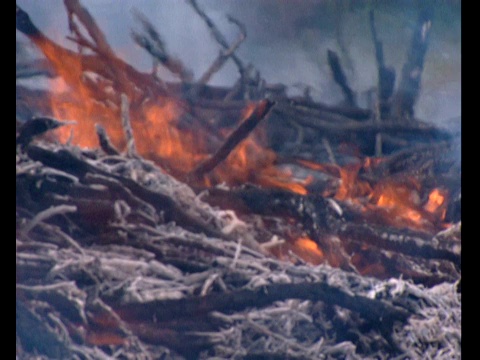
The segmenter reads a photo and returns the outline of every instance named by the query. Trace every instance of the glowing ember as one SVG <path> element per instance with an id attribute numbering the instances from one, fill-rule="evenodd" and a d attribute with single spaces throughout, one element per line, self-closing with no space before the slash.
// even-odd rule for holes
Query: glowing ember
<path id="1" fill-rule="evenodd" d="M 353 204 L 367 215 L 374 217 L 394 226 L 401 227 L 408 227 L 420 230 L 431 230 L 444 220 L 446 215 L 447 190 L 433 189 L 429 195 L 427 203 L 422 207 L 420 199 L 421 185 L 415 178 L 392 179 L 388 178 L 379 182 L 373 187 L 366 181 L 359 178 L 358 174 L 362 169 L 367 170 L 379 164 L 383 159 L 366 158 L 363 163 L 353 164 L 342 167 L 330 164 L 319 164 L 303 160 L 297 161 L 302 165 L 313 170 L 322 171 L 339 179 L 338 187 L 333 195 L 336 200 L 347 201 Z M 329 196 L 328 189 L 324 196 Z"/>
<path id="2" fill-rule="evenodd" d="M 317 243 L 310 239 L 306 237 L 301 237 L 296 240 L 293 245 L 292 250 L 296 254 L 306 261 L 315 265 L 321 264 L 324 260 L 324 254 L 320 248 L 318 247 Z"/>
<path id="3" fill-rule="evenodd" d="M 432 214 L 439 213 L 440 220 L 444 220 L 446 215 L 446 207 L 447 191 L 436 188 L 433 189 L 429 195 L 427 203 L 424 205 L 424 209 Z"/>

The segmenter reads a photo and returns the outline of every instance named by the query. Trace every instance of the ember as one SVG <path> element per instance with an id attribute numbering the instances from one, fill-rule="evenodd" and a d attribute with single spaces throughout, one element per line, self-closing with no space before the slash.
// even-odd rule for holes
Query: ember
<path id="1" fill-rule="evenodd" d="M 17 99 L 23 96 L 34 115 L 18 122 L 20 110 L 17 103 L 17 355 L 41 354 L 53 358 L 131 356 L 142 354 L 157 358 L 274 358 L 427 357 L 444 348 L 445 359 L 459 357 L 460 296 L 457 287 L 460 277 L 460 165 L 456 155 L 460 135 L 418 120 L 414 114 L 431 26 L 431 15 L 422 12 L 415 26 L 403 71 L 395 89 L 395 70 L 384 63 L 383 47 L 375 25 L 374 11 L 370 11 L 370 28 L 378 73 L 376 96 L 363 108 L 337 53 L 328 49 L 327 56 L 332 79 L 345 98 L 337 107 L 313 100 L 307 90 L 302 97 L 288 96 L 283 86 L 268 84 L 253 66 L 246 66 L 235 51 L 246 38 L 246 26 L 236 19 L 228 18 L 238 31 L 238 39 L 230 44 L 196 0 L 186 1 L 211 32 L 222 51 L 198 80 L 182 61 L 169 55 L 161 36 L 147 17 L 137 10 L 134 15 L 144 32 L 132 32 L 132 40 L 156 60 L 153 73 L 141 72 L 118 56 L 88 10 L 77 0 L 64 0 L 71 37 L 79 51 L 70 50 L 49 39 L 17 4 L 17 29 L 42 51 L 58 81 L 47 91 L 34 92 L 17 84 Z M 234 87 L 210 86 L 209 81 L 228 60 L 236 65 L 240 77 Z M 439 335 L 441 318 L 444 311 L 451 311 L 452 338 Z M 439 332 L 425 340 L 422 330 L 432 324 L 422 320 L 426 313 L 438 324 Z M 161 65 L 177 80 L 167 83 L 156 72 Z M 430 298 L 436 293 L 443 301 Z"/>

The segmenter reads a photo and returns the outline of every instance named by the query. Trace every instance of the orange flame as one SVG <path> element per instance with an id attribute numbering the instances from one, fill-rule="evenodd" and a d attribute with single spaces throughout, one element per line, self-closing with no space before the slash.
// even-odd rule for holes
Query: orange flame
<path id="1" fill-rule="evenodd" d="M 376 220 L 381 220 L 394 226 L 409 227 L 420 230 L 432 230 L 442 226 L 440 222 L 444 220 L 446 215 L 446 206 L 448 194 L 446 190 L 434 189 L 430 192 L 427 203 L 422 207 L 420 198 L 421 184 L 414 178 L 393 179 L 387 178 L 379 182 L 373 187 L 366 181 L 358 177 L 360 169 L 369 170 L 381 163 L 382 159 L 366 158 L 363 163 L 353 164 L 342 167 L 330 164 L 319 164 L 303 160 L 297 161 L 302 165 L 313 170 L 322 171 L 339 179 L 339 184 L 333 195 L 336 200 L 347 201 L 357 206 L 368 215 L 376 217 Z M 330 196 L 330 192 L 328 188 L 323 196 Z"/>
<path id="2" fill-rule="evenodd" d="M 62 127 L 56 131 L 59 142 L 70 141 L 72 144 L 87 148 L 94 148 L 99 146 L 95 130 L 95 123 L 102 125 L 114 145 L 121 150 L 126 146 L 121 124 L 118 97 L 113 90 L 114 84 L 100 75 L 85 72 L 82 61 L 96 61 L 94 56 L 80 56 L 58 46 L 42 35 L 34 40 L 67 84 L 68 100 L 65 95 L 56 95 L 51 98 L 51 107 L 54 117 L 61 120 L 76 120 L 77 124 L 73 126 Z M 179 130 L 179 121 L 183 113 L 182 106 L 178 100 L 160 98 L 150 100 L 130 111 L 131 123 L 138 151 L 143 156 L 158 162 L 176 175 L 186 175 L 210 155 L 201 135 L 185 129 Z M 257 128 L 254 135 L 250 135 L 237 146 L 223 163 L 205 177 L 205 184 L 210 186 L 223 182 L 233 185 L 249 182 L 286 189 L 301 194 L 307 194 L 308 179 L 303 181 L 294 181 L 292 174 L 275 166 L 277 157 L 274 152 L 260 145 L 258 140 L 262 134 Z M 242 111 L 242 121 L 249 117 L 256 108 L 256 104 L 252 103 Z M 95 68 L 103 68 L 108 71 L 106 64 L 96 64 Z M 58 94 L 66 89 L 52 89 L 54 94 Z"/>
<path id="3" fill-rule="evenodd" d="M 64 96 L 54 96 L 51 100 L 53 114 L 57 119 L 76 120 L 78 125 L 63 127 L 57 130 L 59 140 L 63 142 L 68 140 L 82 147 L 99 147 L 94 125 L 98 123 L 103 126 L 115 146 L 121 150 L 126 146 L 121 124 L 118 97 L 113 90 L 114 84 L 100 75 L 87 74 L 84 70 L 81 61 L 95 61 L 95 56 L 79 56 L 59 47 L 44 37 L 38 37 L 35 41 L 65 81 L 70 90 L 67 101 Z M 412 180 L 401 183 L 386 179 L 373 187 L 366 181 L 359 178 L 359 171 L 371 169 L 379 163 L 382 159 L 366 158 L 363 162 L 341 167 L 337 165 L 319 164 L 307 161 L 299 161 L 302 165 L 312 169 L 322 171 L 338 178 L 338 185 L 333 196 L 338 200 L 351 202 L 365 211 L 372 211 L 394 225 L 409 226 L 420 229 L 431 228 L 435 222 L 443 221 L 446 213 L 447 192 L 439 189 L 432 190 L 424 207 L 420 203 L 420 186 Z M 142 156 L 156 161 L 176 175 L 186 175 L 213 152 L 207 150 L 206 138 L 191 130 L 179 129 L 179 122 L 183 114 L 183 107 L 178 99 L 151 98 L 130 110 L 131 122 L 138 151 Z M 212 186 L 222 182 L 232 185 L 237 185 L 249 182 L 268 187 L 276 187 L 304 195 L 308 194 L 308 186 L 312 181 L 311 177 L 301 180 L 295 180 L 291 171 L 279 168 L 276 164 L 278 155 L 261 145 L 262 129 L 258 127 L 232 151 L 226 159 L 204 178 L 204 185 Z M 252 103 L 243 110 L 242 122 L 256 109 L 256 105 Z M 297 247 L 304 248 L 306 242 L 298 241 Z M 58 93 L 60 89 L 53 89 Z M 130 92 L 140 91 L 136 89 Z"/>
<path id="4" fill-rule="evenodd" d="M 322 250 L 318 246 L 316 242 L 307 237 L 301 237 L 296 239 L 292 247 L 292 251 L 299 256 L 304 260 L 312 264 L 316 265 L 321 264 L 324 260 L 324 254 Z"/>

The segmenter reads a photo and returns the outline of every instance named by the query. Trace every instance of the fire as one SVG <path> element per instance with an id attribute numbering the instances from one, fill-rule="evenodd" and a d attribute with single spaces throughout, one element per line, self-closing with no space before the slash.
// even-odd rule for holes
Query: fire
<path id="1" fill-rule="evenodd" d="M 178 127 L 178 120 L 182 114 L 179 108 L 175 103 L 166 101 L 164 104 L 151 102 L 146 106 L 144 106 L 143 112 L 132 124 L 135 134 L 135 138 L 141 140 L 137 144 L 139 152 L 144 156 L 148 158 L 154 158 L 163 160 L 169 167 L 174 168 L 177 172 L 181 172 L 185 173 L 193 169 L 195 165 L 204 159 L 208 155 L 202 150 L 203 144 L 200 137 L 196 137 L 194 133 L 184 130 L 181 131 Z"/>
<path id="2" fill-rule="evenodd" d="M 101 75 L 109 71 L 109 64 L 100 63 L 93 67 L 101 70 L 94 74 L 85 71 L 82 62 L 103 61 L 89 55 L 81 56 L 59 47 L 43 36 L 39 36 L 35 41 L 45 55 L 52 63 L 65 82 L 69 91 L 61 93 L 61 88 L 53 89 L 51 104 L 53 114 L 57 119 L 76 120 L 77 125 L 63 127 L 56 131 L 60 142 L 69 141 L 75 145 L 88 148 L 99 147 L 94 124 L 101 124 L 116 147 L 121 150 L 125 148 L 125 141 L 120 119 L 119 100 L 119 88 L 137 101 L 141 91 L 133 83 L 125 90 L 126 77 L 114 83 Z M 340 201 L 349 202 L 366 213 L 371 213 L 389 223 L 398 226 L 407 226 L 419 229 L 431 229 L 444 219 L 446 214 L 447 192 L 440 189 L 432 189 L 424 206 L 420 202 L 421 187 L 414 179 L 406 179 L 402 182 L 385 179 L 376 184 L 360 179 L 359 171 L 374 168 L 382 159 L 366 158 L 362 161 L 344 166 L 298 161 L 305 167 L 330 174 L 338 179 L 336 190 L 327 189 L 323 196 L 331 196 Z M 180 126 L 186 106 L 178 99 L 150 95 L 146 100 L 132 102 L 130 117 L 138 151 L 143 156 L 158 162 L 168 171 L 175 175 L 186 176 L 213 153 L 214 146 L 208 139 L 208 135 Z M 295 179 L 291 171 L 277 167 L 277 154 L 261 144 L 264 136 L 260 125 L 233 149 L 226 159 L 199 180 L 203 186 L 212 186 L 224 182 L 230 185 L 239 185 L 249 182 L 262 186 L 279 188 L 303 195 L 309 194 L 308 186 L 312 183 L 312 176 L 302 180 Z M 311 253 L 318 257 L 324 256 L 314 242 L 301 237 L 295 243 L 294 247 Z M 243 110 L 240 122 L 248 118 L 255 110 L 257 105 L 252 103 Z M 229 134 L 226 130 L 222 137 L 227 138 Z M 221 145 L 222 139 L 216 139 Z"/>
<path id="3" fill-rule="evenodd" d="M 420 198 L 418 193 L 419 185 L 414 179 L 407 179 L 402 182 L 388 180 L 378 183 L 373 190 L 371 198 L 373 204 L 385 213 L 385 217 L 390 223 L 400 225 L 409 226 L 416 228 L 423 228 L 426 224 L 426 220 L 424 215 L 420 206 Z"/>
<path id="4" fill-rule="evenodd" d="M 325 261 L 325 256 L 323 252 L 313 240 L 307 237 L 298 237 L 293 243 L 290 247 L 290 250 L 295 254 L 300 257 L 305 261 L 314 265 L 319 265 Z"/>
<path id="5" fill-rule="evenodd" d="M 353 164 L 353 165 L 342 167 L 344 168 L 339 168 L 340 176 L 341 179 L 340 186 L 336 193 L 335 198 L 342 201 L 347 200 L 353 200 L 358 198 L 363 197 L 371 193 L 372 189 L 368 183 L 364 181 L 357 181 L 358 173 L 362 165 L 360 164 Z"/>
<path id="6" fill-rule="evenodd" d="M 61 120 L 76 120 L 77 125 L 72 127 L 63 127 L 56 132 L 59 142 L 68 142 L 86 148 L 95 148 L 99 146 L 95 130 L 95 124 L 102 124 L 113 144 L 120 150 L 125 148 L 125 141 L 120 119 L 119 102 L 113 90 L 114 85 L 100 75 L 85 72 L 78 56 L 74 56 L 67 51 L 55 45 L 47 39 L 42 37 L 36 40 L 38 45 L 65 81 L 68 93 L 59 88 L 52 88 L 51 108 L 54 117 Z M 138 152 L 143 156 L 158 162 L 175 175 L 184 176 L 190 172 L 200 163 L 211 155 L 212 151 L 207 151 L 206 135 L 186 129 L 180 129 L 179 123 L 184 111 L 181 100 L 158 97 L 144 102 L 130 109 L 130 117 Z M 311 179 L 294 181 L 291 173 L 276 166 L 277 155 L 260 144 L 262 136 L 261 128 L 256 130 L 241 142 L 221 164 L 203 178 L 203 185 L 211 186 L 223 182 L 232 185 L 238 185 L 250 182 L 264 186 L 281 188 L 301 194 L 307 194 L 306 187 Z M 252 103 L 244 109 L 240 122 L 249 117 L 256 110 L 256 104 Z M 110 94 L 111 98 L 105 99 L 106 94 Z M 225 131 L 224 138 L 230 135 Z"/>
<path id="7" fill-rule="evenodd" d="M 310 169 L 324 172 L 338 178 L 338 186 L 332 195 L 331 190 L 327 190 L 323 195 L 332 196 L 339 201 L 348 202 L 354 205 L 368 216 L 397 227 L 408 227 L 419 230 L 432 230 L 443 226 L 439 223 L 444 220 L 446 215 L 446 207 L 448 194 L 446 190 L 435 188 L 429 193 L 427 202 L 422 206 L 420 196 L 422 190 L 419 181 L 412 177 L 408 178 L 404 177 L 400 179 L 386 178 L 373 185 L 359 177 L 359 173 L 362 169 L 367 171 L 380 163 L 383 159 L 375 159 L 366 157 L 362 163 L 356 163 L 341 167 L 333 164 L 319 164 L 303 160 L 297 161 L 302 165 Z"/>
<path id="8" fill-rule="evenodd" d="M 430 192 L 427 203 L 424 205 L 424 209 L 428 212 L 433 214 L 438 213 L 441 220 L 444 220 L 446 215 L 446 209 L 447 195 L 448 195 L 446 191 L 438 188 L 435 188 Z"/>
<path id="9" fill-rule="evenodd" d="M 303 249 L 308 251 L 314 254 L 319 257 L 323 257 L 324 256 L 323 252 L 319 249 L 318 245 L 312 240 L 308 238 L 304 237 L 300 237 L 302 238 L 297 239 L 295 243 L 295 244 L 299 249 Z"/>

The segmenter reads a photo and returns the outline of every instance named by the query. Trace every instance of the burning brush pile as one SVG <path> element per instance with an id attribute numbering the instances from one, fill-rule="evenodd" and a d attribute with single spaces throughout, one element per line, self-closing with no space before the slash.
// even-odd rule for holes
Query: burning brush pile
<path id="1" fill-rule="evenodd" d="M 216 61 L 196 80 L 180 60 L 169 56 L 159 33 L 144 14 L 134 13 L 143 31 L 132 33 L 133 40 L 179 80 L 169 84 L 154 74 L 140 72 L 116 55 L 88 10 L 76 0 L 64 0 L 72 37 L 79 51 L 70 51 L 47 38 L 20 7 L 16 7 L 16 27 L 42 51 L 49 63 L 42 69 L 66 81 L 68 92 L 33 90 L 17 84 L 16 201 L 16 352 L 19 359 L 47 358 L 98 359 L 189 359 L 206 358 L 253 359 L 460 358 L 460 251 L 460 188 L 459 135 L 417 120 L 413 111 L 418 95 L 431 22 L 427 13 L 420 15 L 400 77 L 384 63 L 382 45 L 372 12 L 369 19 L 378 68 L 378 82 L 371 108 L 360 108 L 335 51 L 327 54 L 333 77 L 345 96 L 344 104 L 332 107 L 312 100 L 308 93 L 298 98 L 287 97 L 284 85 L 267 84 L 253 66 L 247 65 L 234 53 L 246 36 L 246 27 L 232 17 L 240 32 L 237 40 L 230 44 L 195 0 L 188 1 L 208 27 L 221 49 Z M 234 61 L 240 76 L 232 88 L 208 86 L 209 80 L 228 61 Z"/>

